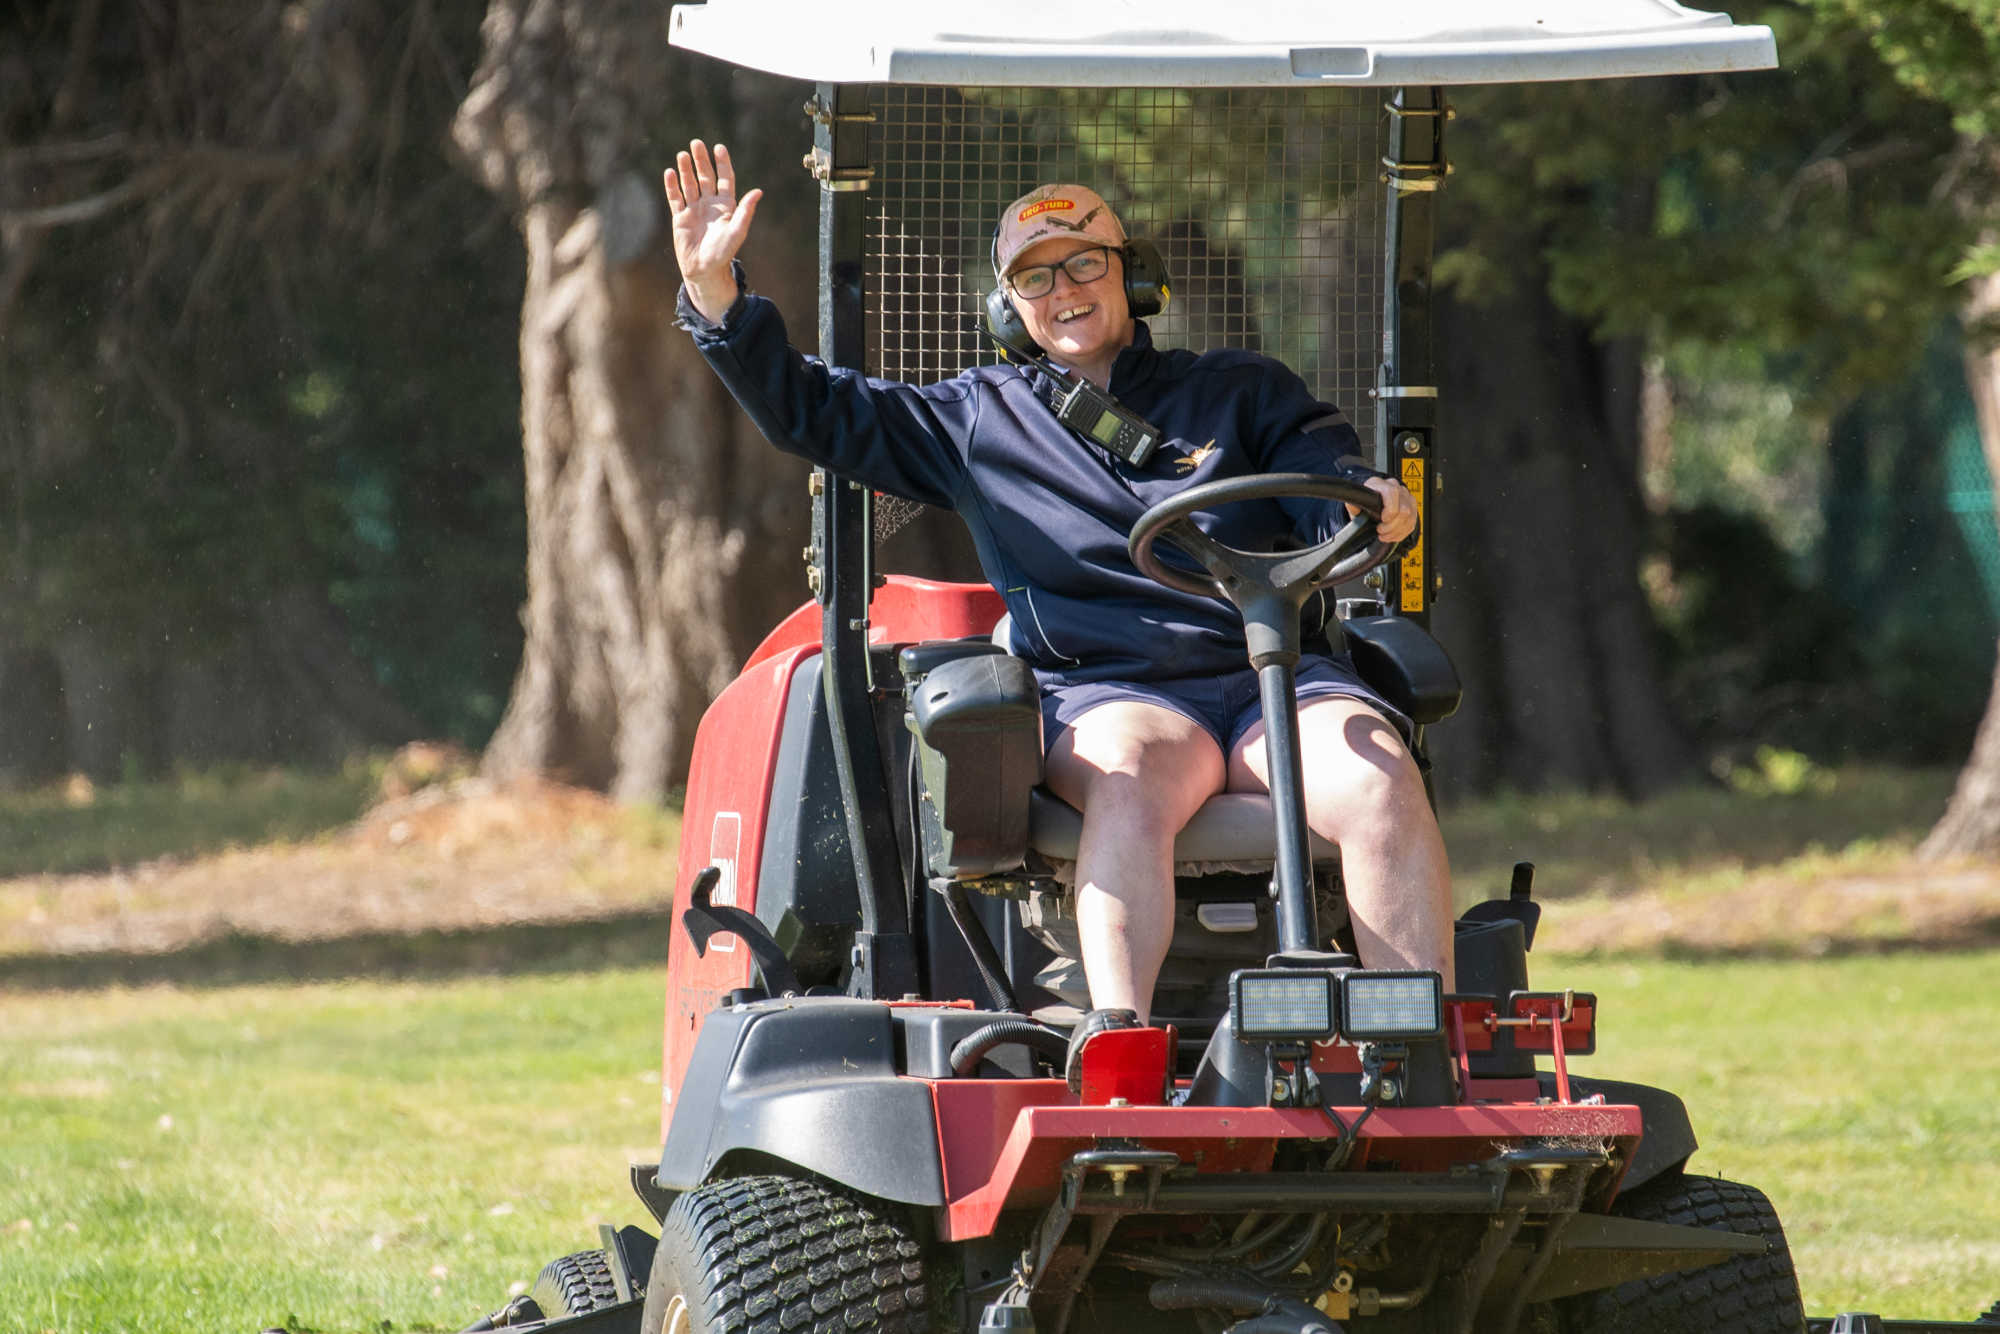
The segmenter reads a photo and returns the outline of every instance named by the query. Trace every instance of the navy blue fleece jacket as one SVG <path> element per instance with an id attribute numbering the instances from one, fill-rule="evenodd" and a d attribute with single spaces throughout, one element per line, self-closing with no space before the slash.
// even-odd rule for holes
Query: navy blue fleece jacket
<path id="1" fill-rule="evenodd" d="M 1048 681 L 1160 680 L 1241 670 L 1248 666 L 1241 618 L 1225 600 L 1171 591 L 1138 571 L 1127 554 L 1126 539 L 1144 510 L 1193 484 L 1263 472 L 1301 472 L 1360 479 L 1379 475 L 1361 463 L 1357 434 L 1336 409 L 1314 398 L 1300 377 L 1273 359 L 1241 351 L 1196 352 L 1156 349 L 1143 322 L 1114 365 L 1109 389 L 1119 400 L 1162 430 L 1163 440 L 1143 468 L 1135 468 L 1059 423 L 1026 377 L 1043 373 L 1004 365 L 974 368 L 941 383 L 916 387 L 831 367 L 790 347 L 779 310 L 747 289 L 718 325 L 702 317 L 682 291 L 678 314 L 707 360 L 766 437 L 779 448 L 894 495 L 952 510 L 968 525 L 987 579 L 1002 593 L 1012 617 L 1013 649 Z M 1262 551 L 1286 536 L 1317 542 L 1346 522 L 1344 509 L 1326 501 L 1242 502 L 1196 517 L 1200 526 L 1226 545 Z"/>

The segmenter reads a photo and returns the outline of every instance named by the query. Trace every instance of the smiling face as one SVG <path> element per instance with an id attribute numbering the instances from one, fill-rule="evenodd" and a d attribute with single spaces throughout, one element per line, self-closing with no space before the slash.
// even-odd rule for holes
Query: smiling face
<path id="1" fill-rule="evenodd" d="M 1118 352 L 1131 343 L 1135 330 L 1124 287 L 1124 258 L 1113 249 L 1105 274 L 1092 281 L 1078 285 L 1064 268 L 1056 267 L 1052 289 L 1038 298 L 1028 299 L 1010 290 L 1010 299 L 1031 336 L 1054 360 L 1101 384 L 1108 384 L 1110 367 Z M 1057 265 L 1083 251 L 1101 248 L 1103 241 L 1071 237 L 1052 237 L 1025 248 L 1008 266 L 1009 274 L 1035 265 Z"/>

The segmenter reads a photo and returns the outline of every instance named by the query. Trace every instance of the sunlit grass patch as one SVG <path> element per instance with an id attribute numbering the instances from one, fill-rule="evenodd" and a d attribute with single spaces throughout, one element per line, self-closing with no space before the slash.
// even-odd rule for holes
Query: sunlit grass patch
<path id="1" fill-rule="evenodd" d="M 154 780 L 96 784 L 77 778 L 28 791 L 0 792 L 0 878 L 91 871 L 136 864 L 161 857 L 211 854 L 230 847 L 309 839 L 352 821 L 375 795 L 376 766 L 360 760 L 335 772 L 224 767 Z"/>
<path id="2" fill-rule="evenodd" d="M 1720 888 L 1761 869 L 1804 856 L 1797 873 L 1814 876 L 1830 860 L 1863 865 L 1894 862 L 1914 847 L 1942 813 L 1957 774 L 1949 770 L 1906 770 L 1861 767 L 1816 771 L 1815 780 L 1788 791 L 1779 786 L 1756 792 L 1723 784 L 1685 787 L 1638 804 L 1602 794 L 1505 795 L 1446 807 L 1442 821 L 1461 903 L 1504 894 L 1513 862 L 1535 862 L 1537 896 L 1547 899 L 1594 893 L 1614 895 L 1655 888 Z"/>
<path id="3" fill-rule="evenodd" d="M 1809 1312 L 1867 1309 L 1889 1316 L 1971 1319 L 2000 1296 L 2000 1196 L 1991 1187 L 2000 1149 L 1994 1033 L 2000 1030 L 2000 996 L 1990 984 L 1997 954 L 1991 952 L 1793 962 L 1678 963 L 1657 961 L 1537 962 L 1536 983 L 1595 990 L 1602 1005 L 1598 1054 L 1578 1064 L 1588 1072 L 1672 1088 L 1686 1100 L 1701 1144 L 1693 1169 L 1755 1184 L 1774 1199 L 1798 1260 Z"/>
<path id="4" fill-rule="evenodd" d="M 0 976 L 52 978 L 70 962 L 89 966 L 91 978 L 127 980 L 135 973 L 115 971 L 125 959 L 143 976 L 203 979 L 203 968 L 221 965 L 235 981 L 271 975 L 282 965 L 269 956 L 310 943 L 376 943 L 374 954 L 420 965 L 440 932 L 455 936 L 459 955 L 484 953 L 495 963 L 524 943 L 546 962 L 546 940 L 492 934 L 547 923 L 641 915 L 662 910 L 671 895 L 680 814 L 667 807 L 620 807 L 598 793 L 532 780 L 500 783 L 469 777 L 412 790 L 371 806 L 358 820 L 344 808 L 339 830 L 304 842 L 275 841 L 184 857 L 168 857 L 91 873 L 0 876 Z M 38 796 L 0 796 L 0 810 L 34 811 Z M 61 860 L 59 843 L 24 861 Z"/>
<path id="5" fill-rule="evenodd" d="M 648 1222 L 626 1182 L 626 1156 L 657 1150 L 661 973 L 651 968 L 448 982 L 136 990 L 0 996 L 0 1307 L 27 1329 L 76 1334 L 282 1327 L 333 1334 L 460 1329 L 553 1257 L 593 1245 L 598 1222 Z M 1599 1050 L 1578 1071 L 1659 1084 L 1684 1096 L 1702 1144 L 1693 1169 L 1756 1184 L 1774 1198 L 1796 1250 L 1809 1309 L 1969 1319 L 2000 1293 L 2000 1201 L 1989 1181 L 1996 1152 L 1992 1035 L 2000 1021 L 1988 953 L 1784 963 L 1536 962 L 1536 983 L 1596 990 L 1603 1010 Z"/>
<path id="6" fill-rule="evenodd" d="M 596 1223 L 644 1217 L 624 1177 L 626 1152 L 657 1152 L 660 973 L 649 969 L 580 976 L 487 979 L 434 986 L 376 983 L 183 991 L 169 988 L 0 998 L 0 1283 L 0 1308 L 25 1328 L 66 1334 L 268 1328 L 327 1331 L 459 1330 L 553 1257 L 594 1243 Z"/>

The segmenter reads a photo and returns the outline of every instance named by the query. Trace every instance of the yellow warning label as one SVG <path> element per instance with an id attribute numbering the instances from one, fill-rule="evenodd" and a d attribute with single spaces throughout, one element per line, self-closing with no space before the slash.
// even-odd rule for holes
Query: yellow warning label
<path id="1" fill-rule="evenodd" d="M 1426 608 L 1426 554 L 1429 519 L 1426 503 L 1425 460 L 1407 457 L 1400 463 L 1400 479 L 1415 499 L 1421 528 L 1418 539 L 1400 558 L 1399 610 L 1404 613 L 1422 613 Z"/>

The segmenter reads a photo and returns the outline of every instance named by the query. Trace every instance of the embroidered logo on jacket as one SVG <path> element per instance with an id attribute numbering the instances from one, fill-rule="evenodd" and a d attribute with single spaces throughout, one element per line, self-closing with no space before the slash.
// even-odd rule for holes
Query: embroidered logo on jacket
<path id="1" fill-rule="evenodd" d="M 1183 474 L 1193 473 L 1216 449 L 1216 441 L 1212 438 L 1209 442 L 1175 460 L 1175 466 Z"/>

